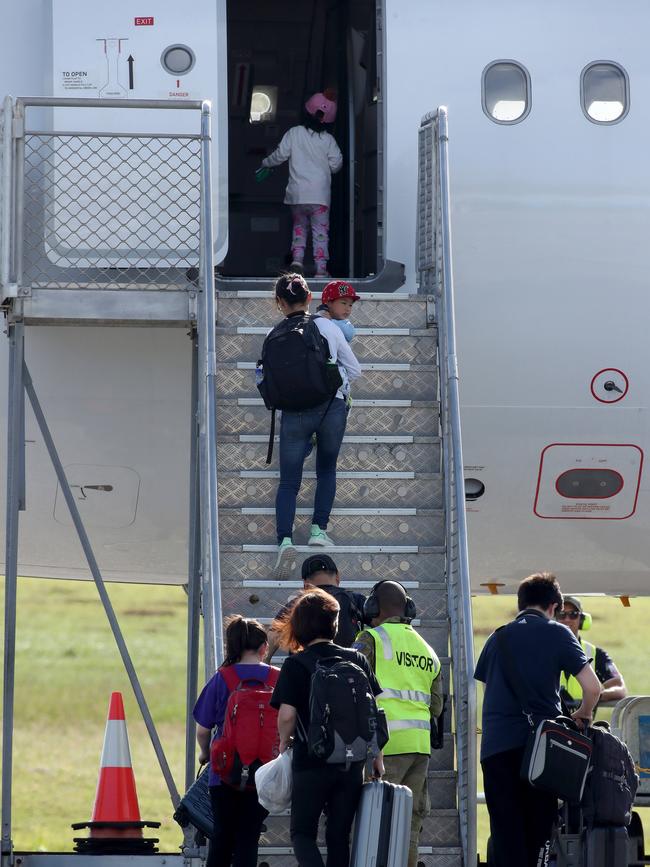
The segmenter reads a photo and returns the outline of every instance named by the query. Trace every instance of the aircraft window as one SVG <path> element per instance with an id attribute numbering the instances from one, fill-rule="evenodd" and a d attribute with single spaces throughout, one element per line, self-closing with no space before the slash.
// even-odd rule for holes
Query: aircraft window
<path id="1" fill-rule="evenodd" d="M 531 105 L 531 94 L 530 77 L 526 69 L 518 63 L 511 61 L 495 61 L 487 66 L 483 72 L 482 85 L 482 99 L 483 109 L 490 119 L 497 123 L 504 124 L 513 124 L 521 121 L 528 115 Z"/>
<path id="2" fill-rule="evenodd" d="M 583 111 L 589 120 L 595 123 L 606 124 L 614 123 L 621 120 L 627 113 L 629 106 L 629 83 L 627 74 L 619 65 L 611 62 L 596 62 L 586 66 L 581 75 L 581 102 Z"/>

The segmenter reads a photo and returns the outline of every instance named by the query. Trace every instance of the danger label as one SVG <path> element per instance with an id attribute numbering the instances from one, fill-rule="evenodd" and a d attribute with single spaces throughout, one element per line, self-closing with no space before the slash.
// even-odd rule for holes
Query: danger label
<path id="1" fill-rule="evenodd" d="M 594 503 L 579 503 L 568 505 L 569 504 L 562 505 L 561 509 L 562 513 L 578 513 L 582 514 L 587 513 L 608 512 L 612 509 L 609 505 Z"/>

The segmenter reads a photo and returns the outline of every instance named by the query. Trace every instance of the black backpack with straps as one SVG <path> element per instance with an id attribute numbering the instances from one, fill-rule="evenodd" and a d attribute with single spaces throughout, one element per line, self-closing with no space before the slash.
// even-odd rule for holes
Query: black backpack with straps
<path id="1" fill-rule="evenodd" d="M 389 739 L 385 713 L 378 707 L 367 676 L 363 669 L 347 658 L 335 656 L 316 660 L 315 668 L 300 655 L 296 658 L 311 672 L 309 707 L 309 725 L 307 731 L 298 725 L 299 736 L 306 742 L 309 755 L 330 764 L 344 765 L 347 771 L 354 762 L 367 761 L 377 755 Z"/>
<path id="2" fill-rule="evenodd" d="M 329 345 L 318 329 L 314 317 L 307 313 L 292 314 L 274 327 L 264 340 L 261 357 L 257 364 L 258 378 L 257 387 L 267 408 L 272 411 L 271 431 L 267 459 L 268 464 L 271 460 L 275 427 L 275 413 L 277 409 L 291 411 L 307 410 L 333 400 L 342 381 L 338 366 L 330 361 Z"/>

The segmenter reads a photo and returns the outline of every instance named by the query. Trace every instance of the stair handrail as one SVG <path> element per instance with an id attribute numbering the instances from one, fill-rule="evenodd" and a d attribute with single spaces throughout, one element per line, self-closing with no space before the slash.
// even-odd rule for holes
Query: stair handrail
<path id="1" fill-rule="evenodd" d="M 420 161 L 418 224 L 418 262 L 420 290 L 434 299 L 439 337 L 438 343 L 440 408 L 444 477 L 443 481 L 446 534 L 446 565 L 448 604 L 451 632 L 452 670 L 458 778 L 457 794 L 464 867 L 475 865 L 477 856 L 476 805 L 477 745 L 476 730 L 476 685 L 474 679 L 474 651 L 461 427 L 458 366 L 456 346 L 448 146 L 448 114 L 445 106 L 423 117 L 420 127 L 419 149 Z"/>
<path id="2" fill-rule="evenodd" d="M 201 580 L 204 622 L 204 650 L 206 679 L 223 663 L 223 617 L 221 593 L 218 504 L 217 489 L 218 483 L 216 417 L 216 296 L 214 276 L 211 156 L 211 102 L 204 100 L 201 109 L 201 242 L 199 276 L 198 335 L 198 426 L 201 550 Z"/>

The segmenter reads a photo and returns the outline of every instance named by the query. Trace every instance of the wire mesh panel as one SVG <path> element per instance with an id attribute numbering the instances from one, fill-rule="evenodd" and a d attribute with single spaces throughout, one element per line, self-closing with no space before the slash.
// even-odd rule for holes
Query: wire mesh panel
<path id="1" fill-rule="evenodd" d="M 58 288 L 188 288 L 196 280 L 199 266 L 201 155 L 201 136 L 92 134 L 27 132 L 24 137 L 22 279 L 23 286 Z"/>
<path id="2" fill-rule="evenodd" d="M 417 243 L 416 258 L 420 282 L 420 293 L 432 292 L 436 284 L 436 267 L 437 199 L 435 138 L 436 134 L 436 115 L 432 114 L 423 118 L 419 132 L 418 149 L 419 176 L 418 181 L 417 218 Z"/>
<path id="3" fill-rule="evenodd" d="M 0 109 L 0 289 L 4 295 L 10 279 L 10 225 L 11 203 L 11 162 L 12 142 L 11 137 L 12 101 L 10 97 L 6 97 Z"/>

